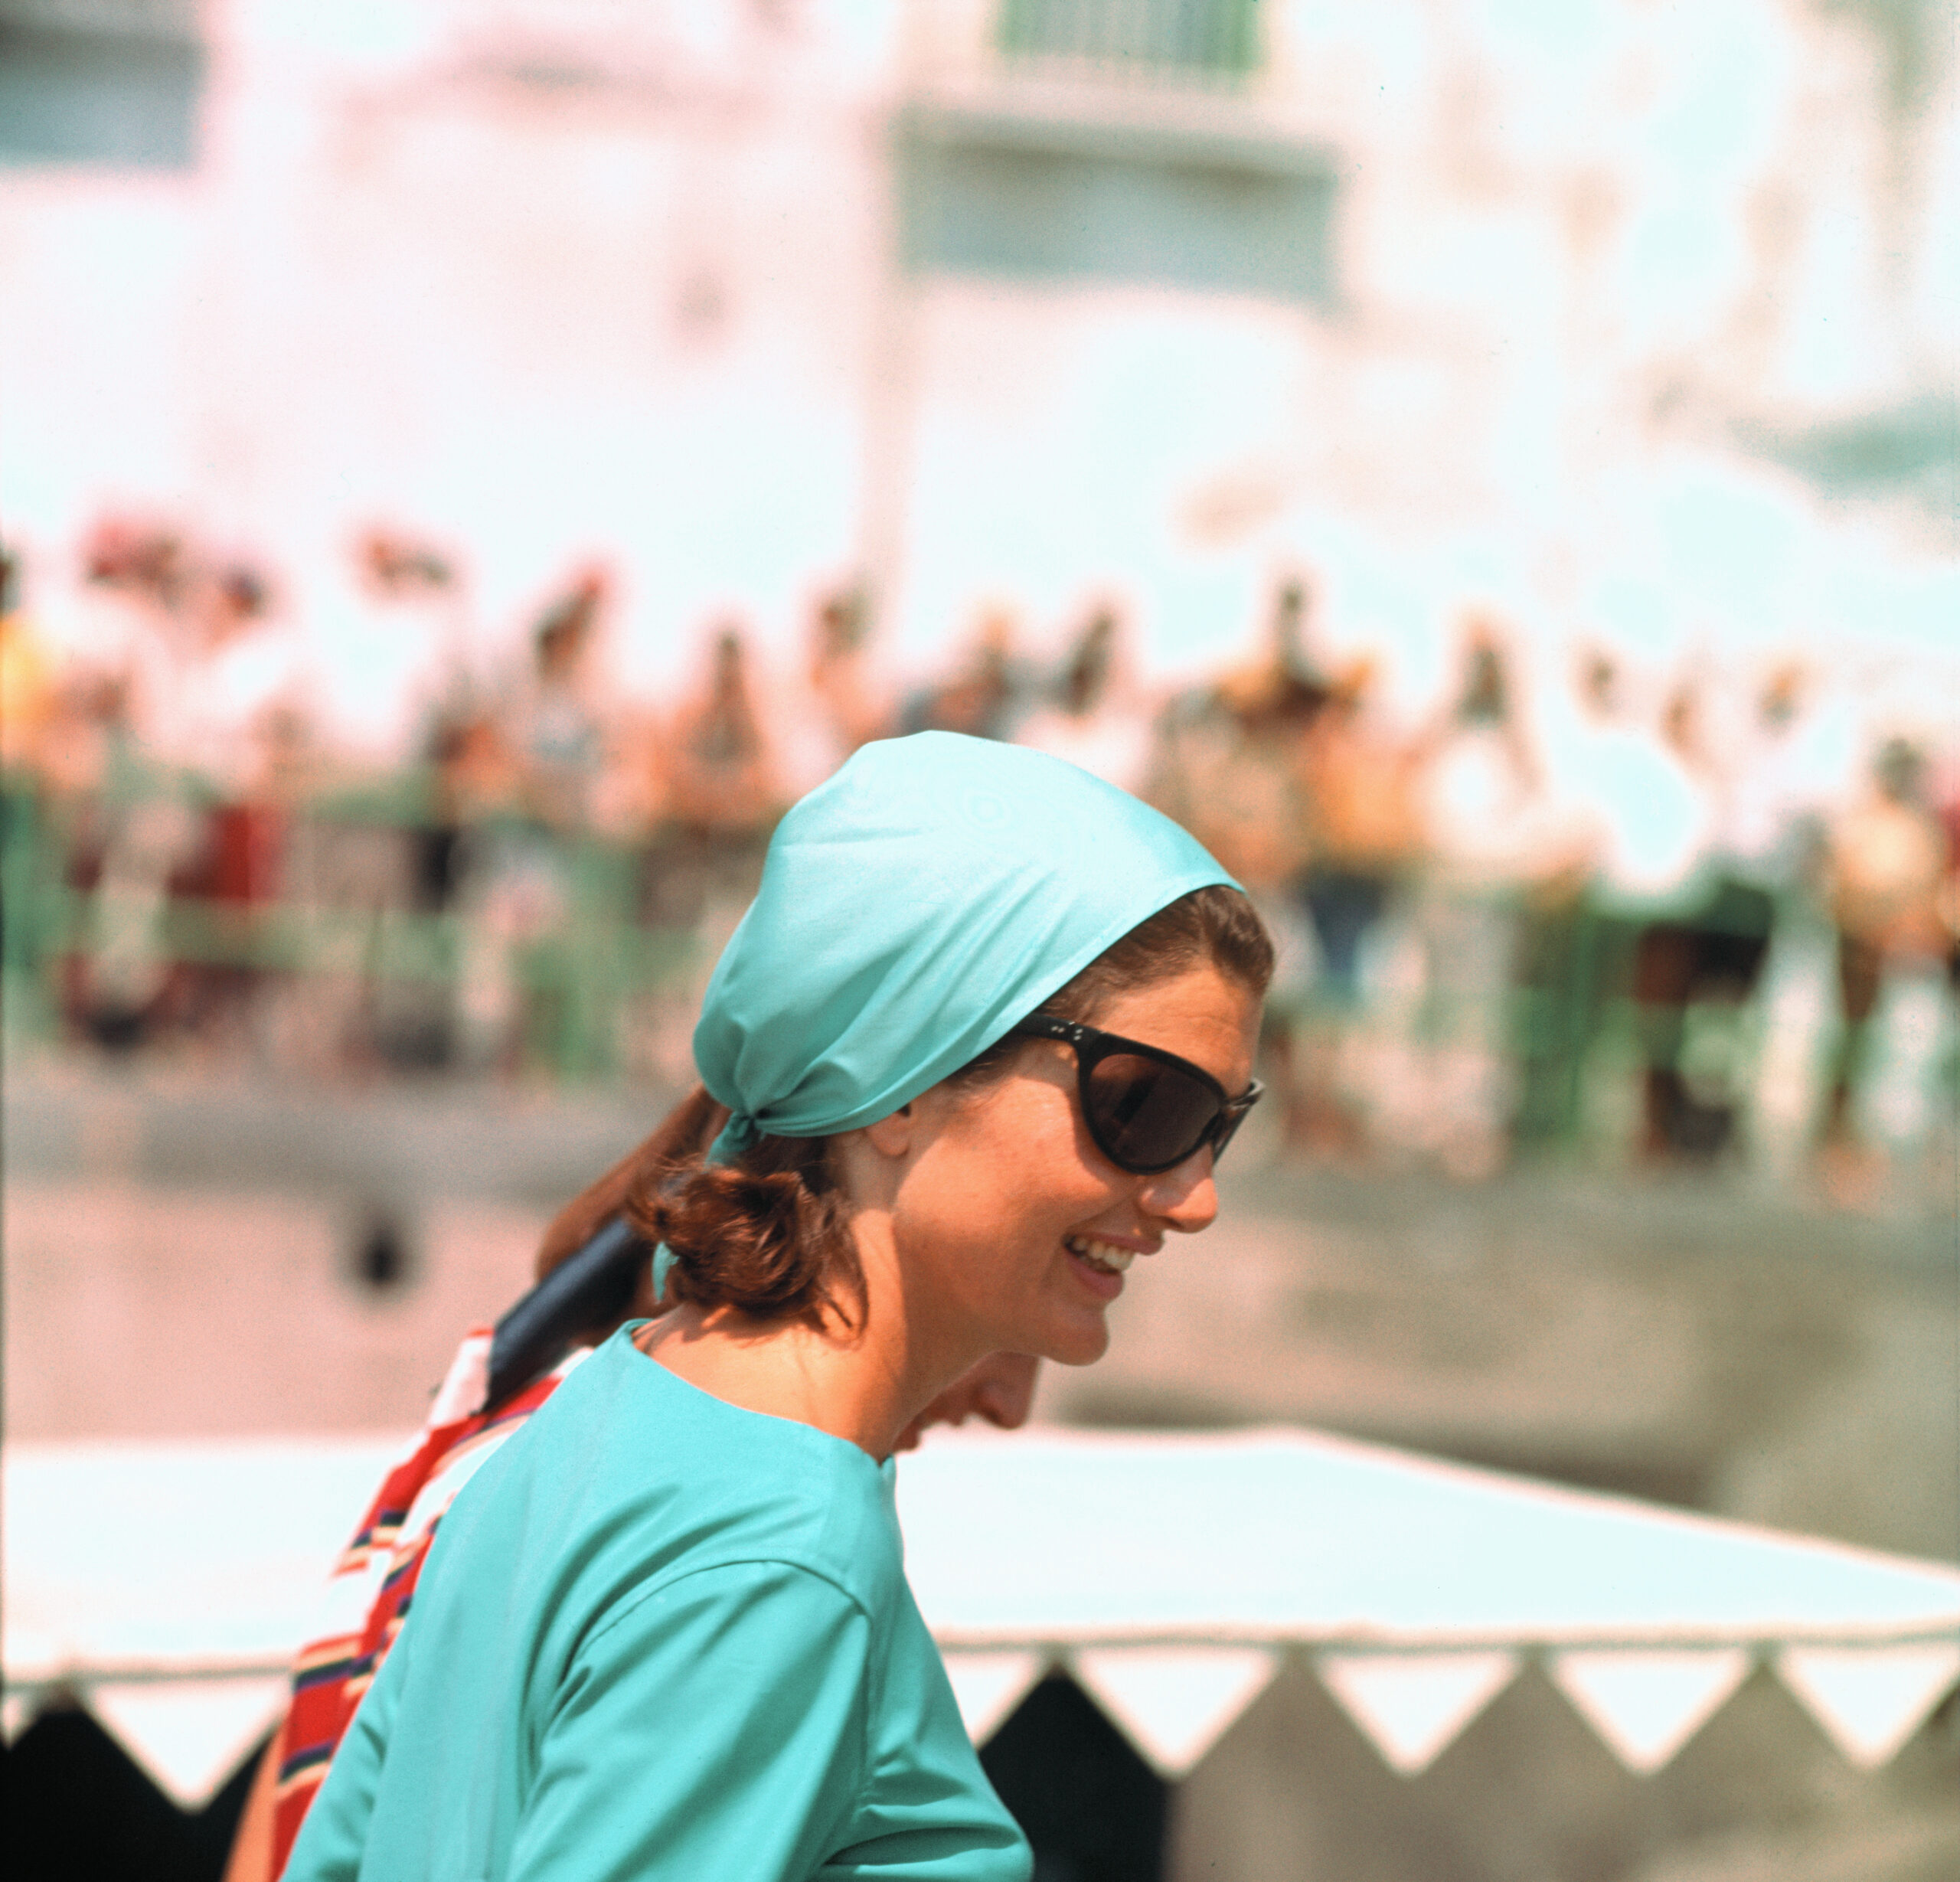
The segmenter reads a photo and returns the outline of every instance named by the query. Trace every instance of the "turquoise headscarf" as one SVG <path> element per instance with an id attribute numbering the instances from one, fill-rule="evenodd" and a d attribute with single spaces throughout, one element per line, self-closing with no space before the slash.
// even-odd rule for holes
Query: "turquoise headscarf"
<path id="1" fill-rule="evenodd" d="M 970 1060 L 1138 923 L 1187 892 L 1233 881 L 1197 841 L 1158 811 L 1067 762 L 1034 750 L 950 734 L 932 732 L 867 745 L 786 814 L 771 841 L 758 894 L 717 964 L 693 1040 L 696 1064 L 708 1091 L 734 1114 L 710 1155 L 729 1162 L 761 1134 L 815 1137 L 861 1126 L 890 1114 Z"/>

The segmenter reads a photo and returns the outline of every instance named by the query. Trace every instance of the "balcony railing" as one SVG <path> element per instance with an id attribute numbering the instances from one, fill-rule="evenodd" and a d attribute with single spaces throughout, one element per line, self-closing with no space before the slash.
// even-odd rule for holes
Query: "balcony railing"
<path id="1" fill-rule="evenodd" d="M 1262 89 L 1268 57 L 1259 0 L 920 0 L 906 14 L 905 60 L 909 90 L 975 87 L 1116 99 L 1236 97 Z"/>
<path id="2" fill-rule="evenodd" d="M 995 23 L 995 43 L 1004 59 L 1117 80 L 1214 82 L 1240 77 L 1259 65 L 1260 50 L 1257 0 L 1001 0 Z"/>

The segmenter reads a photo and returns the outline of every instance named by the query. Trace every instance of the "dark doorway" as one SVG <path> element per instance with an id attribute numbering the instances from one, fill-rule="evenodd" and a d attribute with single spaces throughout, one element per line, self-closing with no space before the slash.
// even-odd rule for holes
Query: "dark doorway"
<path id="1" fill-rule="evenodd" d="M 1168 1789 L 1072 1680 L 1057 1674 L 1039 1683 L 981 1753 L 982 1763 L 1004 1804 L 1018 1821 L 1035 1851 L 1034 1882 L 1161 1882 Z"/>
<path id="2" fill-rule="evenodd" d="M 256 1748 L 201 1812 L 181 1811 L 87 1710 L 70 1704 L 44 1710 L 5 1752 L 5 1871 L 16 1882 L 218 1882 L 262 1747 Z"/>

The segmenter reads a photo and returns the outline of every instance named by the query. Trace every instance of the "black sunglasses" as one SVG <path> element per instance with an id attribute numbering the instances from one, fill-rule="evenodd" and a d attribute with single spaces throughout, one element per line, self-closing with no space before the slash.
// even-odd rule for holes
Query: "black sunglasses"
<path id="1" fill-rule="evenodd" d="M 1076 1055 L 1080 1100 L 1089 1135 L 1104 1155 L 1119 1168 L 1135 1174 L 1156 1174 L 1177 1166 L 1209 1143 L 1216 1162 L 1264 1089 L 1256 1079 L 1235 1098 L 1204 1069 L 1166 1050 L 1051 1015 L 1036 1012 L 1009 1029 L 1013 1035 L 1057 1040 L 1070 1045 Z"/>

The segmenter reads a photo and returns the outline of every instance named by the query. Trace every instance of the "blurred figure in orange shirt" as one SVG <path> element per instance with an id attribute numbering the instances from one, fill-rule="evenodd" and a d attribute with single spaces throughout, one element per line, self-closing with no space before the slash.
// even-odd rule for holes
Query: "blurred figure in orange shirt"
<path id="1" fill-rule="evenodd" d="M 675 715 L 667 738 L 669 812 L 678 823 L 717 848 L 746 851 L 763 843 L 784 805 L 775 758 L 758 711 L 746 641 L 739 625 L 728 621 L 715 632 L 706 688 Z"/>
<path id="2" fill-rule="evenodd" d="M 1318 986 L 1303 962 L 1311 949 L 1285 945 L 1300 928 L 1294 913 L 1320 841 L 1306 743 L 1333 690 L 1308 656 L 1303 643 L 1312 593 L 1304 580 L 1287 580 L 1274 592 L 1261 653 L 1252 662 L 1171 698 L 1158 717 L 1143 796 L 1196 835 L 1247 890 L 1280 943 L 1281 964 L 1266 1003 L 1260 1054 L 1291 1145 L 1304 1148 L 1360 1147 L 1359 1126 L 1332 1093 L 1329 1057 L 1315 1046 Z"/>
<path id="3" fill-rule="evenodd" d="M 31 777 L 38 766 L 42 734 L 54 715 L 57 701 L 54 662 L 19 600 L 20 570 L 18 559 L 11 550 L 0 544 L 0 763 L 7 774 Z"/>
<path id="4" fill-rule="evenodd" d="M 892 723 L 891 701 L 871 668 L 867 645 L 871 623 L 867 597 L 860 588 L 844 587 L 826 594 L 815 613 L 808 655 L 808 680 L 825 723 L 828 750 L 816 763 L 821 774 L 809 779 L 809 789 L 865 743 L 889 735 Z"/>
<path id="5" fill-rule="evenodd" d="M 1841 1027 L 1822 1122 L 1821 1146 L 1826 1181 L 1847 1200 L 1859 1200 L 1877 1171 L 1877 1161 L 1860 1139 L 1855 1117 L 1860 1086 L 1870 1055 L 1872 1022 L 1890 966 L 1914 958 L 1952 962 L 1956 946 L 1954 859 L 1948 832 L 1926 802 L 1927 767 L 1923 753 L 1906 740 L 1894 737 L 1877 756 L 1867 796 L 1836 821 L 1829 834 L 1827 869 L 1828 897 L 1837 930 Z"/>
<path id="6" fill-rule="evenodd" d="M 1343 1090 L 1344 1053 L 1364 1004 L 1363 950 L 1421 854 L 1423 835 L 1417 789 L 1423 754 L 1420 747 L 1395 737 L 1371 710 L 1372 662 L 1357 661 L 1330 687 L 1325 704 L 1302 729 L 1296 756 L 1308 816 L 1310 857 L 1292 889 L 1307 916 L 1318 949 L 1318 969 L 1302 1024 L 1295 1030 L 1294 1092 L 1289 1109 L 1289 1139 L 1310 1151 L 1353 1155 L 1368 1150 L 1370 1135 L 1363 1112 Z"/>
<path id="7" fill-rule="evenodd" d="M 654 1028 L 653 1064 L 665 1076 L 685 1077 L 692 1063 L 688 1036 L 709 971 L 756 890 L 769 835 L 788 799 L 779 751 L 765 717 L 745 632 L 733 620 L 721 623 L 709 646 L 707 671 L 694 694 L 655 730 L 653 751 L 659 775 L 660 820 L 645 853 L 640 897 L 642 916 L 651 926 L 684 936 L 692 967 L 684 983 L 671 985 Z"/>

